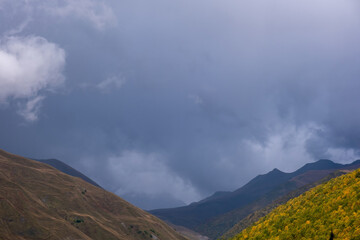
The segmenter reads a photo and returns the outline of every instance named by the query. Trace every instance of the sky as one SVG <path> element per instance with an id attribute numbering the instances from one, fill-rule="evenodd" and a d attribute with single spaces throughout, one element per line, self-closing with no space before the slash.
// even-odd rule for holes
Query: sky
<path id="1" fill-rule="evenodd" d="M 217 191 L 233 191 L 254 177 L 277 168 L 286 172 L 294 171 L 306 163 L 326 158 L 341 163 L 349 163 L 360 158 L 360 4 L 357 0 L 196 0 L 47 0 L 0 0 L 0 148 L 19 155 L 39 159 L 56 158 L 78 169 L 108 190 L 145 209 L 172 207 L 188 204 L 206 197 Z"/>

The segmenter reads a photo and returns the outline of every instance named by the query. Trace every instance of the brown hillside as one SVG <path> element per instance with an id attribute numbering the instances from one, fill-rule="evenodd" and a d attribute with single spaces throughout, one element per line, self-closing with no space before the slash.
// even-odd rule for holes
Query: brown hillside
<path id="1" fill-rule="evenodd" d="M 108 240 L 115 239 L 138 240 L 143 239 L 178 240 L 184 240 L 185 238 L 177 234 L 173 229 L 157 218 L 134 206 L 113 194 L 90 184 L 79 178 L 69 176 L 45 164 L 14 155 L 0 150 L 0 239 L 5 240 L 28 239 L 40 240 L 45 239 L 66 239 L 70 240 L 79 239 L 104 239 Z"/>

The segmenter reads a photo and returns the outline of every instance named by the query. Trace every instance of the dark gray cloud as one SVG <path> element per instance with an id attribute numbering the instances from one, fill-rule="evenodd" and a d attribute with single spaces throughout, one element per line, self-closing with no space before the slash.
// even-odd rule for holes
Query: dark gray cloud
<path id="1" fill-rule="evenodd" d="M 198 200 L 217 190 L 231 190 L 240 186 L 252 177 L 276 167 L 286 171 L 291 171 L 310 161 L 325 158 L 348 163 L 359 157 L 360 137 L 359 131 L 360 47 L 360 7 L 357 1 L 314 0 L 296 1 L 281 0 L 267 1 L 170 1 L 100 1 L 86 0 L 20 1 L 0 0 L 0 86 L 8 80 L 2 59 L 9 51 L 4 47 L 9 39 L 40 39 L 54 50 L 64 53 L 66 57 L 53 62 L 48 61 L 40 67 L 47 73 L 53 71 L 66 79 L 61 86 L 29 85 L 31 95 L 11 97 L 12 92 L 0 92 L 6 98 L 1 105 L 0 146 L 6 150 L 31 157 L 44 158 L 58 158 L 81 170 L 106 188 L 145 208 L 167 207 Z M 24 74 L 33 74 L 30 63 L 18 64 Z M 27 109 L 37 117 L 31 123 L 23 117 Z M 31 106 L 40 96 L 42 105 Z"/>

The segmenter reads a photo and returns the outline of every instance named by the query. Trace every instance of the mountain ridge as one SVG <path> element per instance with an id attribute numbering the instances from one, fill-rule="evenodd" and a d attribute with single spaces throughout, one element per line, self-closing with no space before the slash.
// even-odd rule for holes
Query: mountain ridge
<path id="1" fill-rule="evenodd" d="M 85 175 L 81 172 L 72 167 L 65 163 L 57 159 L 32 159 L 49 165 L 59 170 L 60 171 L 65 173 L 74 177 L 78 177 L 95 186 L 102 188 L 101 186 L 91 179 Z"/>
<path id="2" fill-rule="evenodd" d="M 304 185 L 319 179 L 311 174 L 309 175 L 312 179 L 300 181 L 300 176 L 311 171 L 321 171 L 332 170 L 321 174 L 327 174 L 340 168 L 360 166 L 360 161 L 355 161 L 349 164 L 339 164 L 327 159 L 322 159 L 315 162 L 306 164 L 294 172 L 287 173 L 283 172 L 276 168 L 265 174 L 259 175 L 252 179 L 246 184 L 232 192 L 218 192 L 198 202 L 183 207 L 168 209 L 156 209 L 149 212 L 164 220 L 174 224 L 187 227 L 213 239 L 226 231 L 225 227 L 218 233 L 213 233 L 217 236 L 211 235 L 210 236 L 208 231 L 213 231 L 213 229 L 207 229 L 206 224 L 225 214 L 234 210 L 243 208 L 259 199 L 274 190 L 271 200 L 275 200 L 276 198 Z M 269 204 L 271 201 L 263 201 L 263 204 Z"/>
<path id="3" fill-rule="evenodd" d="M 326 182 L 333 178 L 340 176 L 347 173 L 352 170 L 344 170 L 340 169 L 340 170 L 335 171 L 328 174 L 320 174 L 317 171 L 317 175 L 320 175 L 319 178 L 322 178 L 318 181 L 312 182 L 302 186 L 276 199 L 264 207 L 255 209 L 252 213 L 248 215 L 236 223 L 235 225 L 222 235 L 220 239 L 228 239 L 233 237 L 244 229 L 250 226 L 257 221 L 262 217 L 266 216 L 269 212 L 278 206 L 285 203 L 291 199 L 297 197 L 305 192 L 318 185 Z M 322 170 L 325 171 L 327 170 Z M 326 177 L 321 177 L 324 176 Z"/>

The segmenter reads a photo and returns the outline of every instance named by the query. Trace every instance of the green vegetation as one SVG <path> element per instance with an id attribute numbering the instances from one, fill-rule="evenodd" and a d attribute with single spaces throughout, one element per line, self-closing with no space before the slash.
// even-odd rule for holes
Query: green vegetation
<path id="1" fill-rule="evenodd" d="M 84 219 L 80 218 L 76 218 L 75 220 L 74 218 L 74 223 L 83 223 L 84 221 Z"/>
<path id="2" fill-rule="evenodd" d="M 326 183 L 318 186 L 296 198 L 289 201 L 285 204 L 278 207 L 268 215 L 262 218 L 253 226 L 249 227 L 233 238 L 233 240 L 248 239 L 311 239 L 328 240 L 332 231 L 334 235 L 334 239 L 351 240 L 360 239 L 360 169 L 351 173 L 333 179 Z"/>

